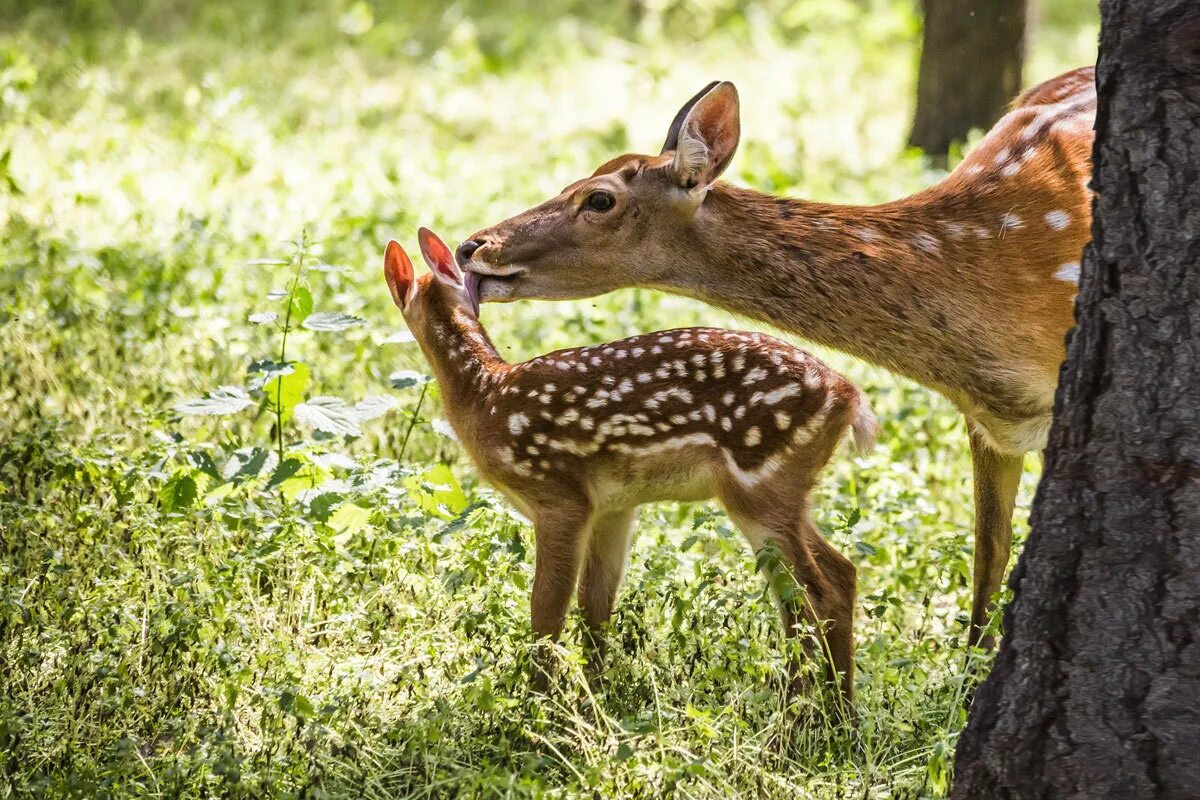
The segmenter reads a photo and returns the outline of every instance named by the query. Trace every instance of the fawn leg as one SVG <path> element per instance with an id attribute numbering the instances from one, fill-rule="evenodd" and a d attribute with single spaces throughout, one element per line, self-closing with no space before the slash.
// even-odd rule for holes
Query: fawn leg
<path id="1" fill-rule="evenodd" d="M 589 670 L 597 674 L 603 665 L 607 644 L 602 628 L 611 617 L 620 585 L 624 575 L 636 509 L 632 508 L 599 515 L 593 522 L 578 592 L 579 602 L 588 628 Z"/>
<path id="2" fill-rule="evenodd" d="M 1007 454 L 998 452 L 979 434 L 972 432 L 970 438 L 974 475 L 975 523 L 975 544 L 972 609 L 968 644 L 990 650 L 994 645 L 994 636 L 983 634 L 994 607 L 993 597 L 1000 587 L 1010 555 L 1012 538 L 1012 517 L 1024 459 L 1023 454 Z"/>
<path id="3" fill-rule="evenodd" d="M 554 506 L 540 508 L 535 517 L 535 573 L 531 599 L 531 620 L 534 633 L 538 639 L 553 641 L 561 634 L 569 603 L 577 581 L 591 515 L 591 510 L 585 497 L 573 498 L 558 498 Z M 538 657 L 540 671 L 539 682 L 544 683 L 552 669 L 553 662 L 548 651 L 540 650 Z"/>
<path id="4" fill-rule="evenodd" d="M 853 615 L 855 599 L 856 571 L 852 563 L 824 541 L 808 518 L 806 509 L 796 509 L 794 494 L 791 503 L 751 502 L 726 503 L 730 516 L 747 537 L 757 552 L 768 541 L 774 542 L 780 550 L 790 577 L 767 574 L 778 598 L 783 625 L 788 636 L 798 636 L 800 621 L 810 623 L 816 631 L 823 650 L 827 677 L 839 686 L 843 697 L 849 704 L 853 699 Z M 779 588 L 785 588 L 791 578 L 805 589 L 803 596 L 788 598 L 779 596 Z M 799 688 L 799 681 L 794 676 L 793 689 Z"/>

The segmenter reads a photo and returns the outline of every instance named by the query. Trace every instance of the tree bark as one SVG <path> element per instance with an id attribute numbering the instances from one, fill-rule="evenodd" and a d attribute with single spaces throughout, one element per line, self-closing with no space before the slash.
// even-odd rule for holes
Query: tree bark
<path id="1" fill-rule="evenodd" d="M 955 799 L 1026 798 L 1081 800 L 1200 797 L 1200 6 L 1193 0 L 1104 0 L 1098 78 L 1099 99 L 1093 187 L 1097 192 L 1092 242 L 1085 250 L 1082 285 L 1060 385 L 1044 474 L 1034 505 L 1030 538 L 1010 582 L 1016 596 L 1005 616 L 1005 636 L 990 676 L 980 688 L 957 750 Z"/>
<path id="2" fill-rule="evenodd" d="M 1026 0 L 923 0 L 924 17 L 923 42 L 919 71 L 916 109 L 910 144 L 933 156 L 944 156 L 953 142 L 962 141 L 973 128 L 987 129 L 998 119 L 1021 88 L 1026 26 Z"/>

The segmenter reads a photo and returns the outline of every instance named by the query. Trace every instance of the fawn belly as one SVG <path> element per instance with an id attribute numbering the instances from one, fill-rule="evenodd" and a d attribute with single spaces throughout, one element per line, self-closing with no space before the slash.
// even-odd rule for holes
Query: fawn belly
<path id="1" fill-rule="evenodd" d="M 713 448 L 691 447 L 653 454 L 621 454 L 596 467 L 591 480 L 594 499 L 598 511 L 625 509 L 649 502 L 666 501 L 690 502 L 711 499 L 716 493 L 716 483 L 712 466 Z"/>

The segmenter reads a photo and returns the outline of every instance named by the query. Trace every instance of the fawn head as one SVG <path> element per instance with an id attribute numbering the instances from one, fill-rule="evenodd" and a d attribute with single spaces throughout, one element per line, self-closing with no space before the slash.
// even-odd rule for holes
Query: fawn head
<path id="1" fill-rule="evenodd" d="M 479 304 L 479 277 L 468 273 L 465 277 L 456 264 L 451 250 L 437 235 L 425 228 L 420 228 L 418 234 L 421 253 L 432 272 L 418 277 L 414 273 L 413 264 L 400 244 L 394 240 L 389 241 L 385 252 L 384 267 L 385 278 L 394 301 L 401 310 L 410 328 L 418 337 L 434 317 L 460 307 L 473 317 L 477 316 Z"/>
<path id="2" fill-rule="evenodd" d="M 738 93 L 732 83 L 715 81 L 686 103 L 676 115 L 659 156 L 626 154 L 601 165 L 591 176 L 567 186 L 558 196 L 472 236 L 458 247 L 457 262 L 469 274 L 479 275 L 479 296 L 486 301 L 506 301 L 529 298 L 560 299 L 591 296 L 622 287 L 661 285 L 695 244 L 693 222 L 703 209 L 708 190 L 732 160 L 740 137 Z"/>

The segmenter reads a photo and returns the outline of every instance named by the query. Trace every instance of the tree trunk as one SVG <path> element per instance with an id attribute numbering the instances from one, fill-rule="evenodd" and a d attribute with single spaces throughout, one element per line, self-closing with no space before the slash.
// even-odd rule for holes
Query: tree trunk
<path id="1" fill-rule="evenodd" d="M 1026 0 L 923 0 L 924 28 L 915 117 L 909 143 L 934 156 L 944 156 L 953 142 L 961 141 L 973 127 L 987 129 L 998 119 L 1021 88 L 1026 26 Z"/>
<path id="2" fill-rule="evenodd" d="M 980 688 L 957 750 L 955 798 L 1085 800 L 1200 797 L 1200 6 L 1193 0 L 1104 0 L 1098 78 L 1099 100 L 1093 188 L 1098 192 L 1092 242 L 1086 249 L 1077 317 L 1060 383 L 1045 470 L 1033 510 L 1030 539 L 1010 582 L 1016 597 L 1005 615 L 1005 636 L 990 676 Z"/>

